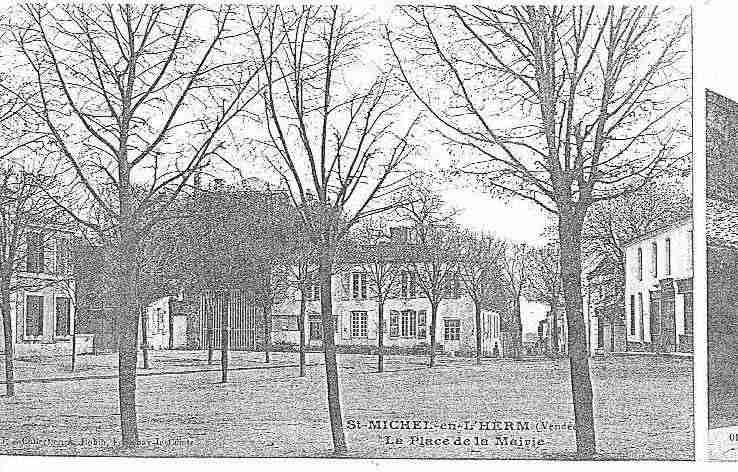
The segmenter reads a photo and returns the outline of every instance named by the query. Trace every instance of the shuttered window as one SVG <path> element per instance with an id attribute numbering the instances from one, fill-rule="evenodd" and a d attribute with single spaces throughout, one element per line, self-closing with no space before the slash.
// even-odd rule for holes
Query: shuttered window
<path id="1" fill-rule="evenodd" d="M 38 273 L 44 272 L 44 262 L 45 258 L 44 249 L 44 242 L 43 233 L 37 232 L 32 232 L 27 235 L 26 267 L 27 272 Z"/>
<path id="2" fill-rule="evenodd" d="M 417 313 L 413 310 L 405 310 L 401 312 L 401 337 L 415 337 L 417 334 Z"/>
<path id="3" fill-rule="evenodd" d="M 26 298 L 25 323 L 25 335 L 30 337 L 41 336 L 43 333 L 43 296 L 29 295 Z"/>
<path id="4" fill-rule="evenodd" d="M 389 335 L 391 337 L 399 337 L 400 333 L 400 313 L 397 311 L 390 311 Z"/>
<path id="5" fill-rule="evenodd" d="M 56 241 L 56 273 L 61 275 L 65 275 L 69 273 L 70 269 L 69 264 L 70 257 L 69 256 L 69 244 L 67 240 L 63 238 L 58 238 Z"/>
<path id="6" fill-rule="evenodd" d="M 419 310 L 417 313 L 417 337 L 420 339 L 425 339 L 427 335 L 427 327 L 426 329 L 427 321 L 427 314 L 426 310 Z"/>
<path id="7" fill-rule="evenodd" d="M 356 272 L 352 274 L 352 295 L 354 299 L 367 299 L 367 274 L 363 272 Z"/>
<path id="8" fill-rule="evenodd" d="M 415 273 L 408 271 L 403 271 L 401 275 L 401 298 L 416 298 L 416 280 Z"/>
<path id="9" fill-rule="evenodd" d="M 70 322 L 71 306 L 69 298 L 59 297 L 55 301 L 55 335 L 62 337 L 70 335 Z"/>

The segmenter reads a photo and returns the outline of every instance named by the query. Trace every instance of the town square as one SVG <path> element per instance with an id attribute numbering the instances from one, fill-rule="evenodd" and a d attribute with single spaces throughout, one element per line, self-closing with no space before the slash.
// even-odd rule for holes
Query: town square
<path id="1" fill-rule="evenodd" d="M 463 458 L 594 460 L 685 460 L 694 459 L 695 245 L 693 206 L 692 11 L 681 6 L 577 5 L 451 5 L 53 4 L 18 3 L 0 9 L 0 290 L 2 354 L 0 454 L 72 456 Z"/>

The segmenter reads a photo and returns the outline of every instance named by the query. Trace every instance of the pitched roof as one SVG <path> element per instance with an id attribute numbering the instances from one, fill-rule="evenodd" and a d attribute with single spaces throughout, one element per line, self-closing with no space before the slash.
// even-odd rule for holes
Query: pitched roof
<path id="1" fill-rule="evenodd" d="M 707 244 L 711 246 L 738 248 L 738 203 L 730 203 L 725 201 L 714 199 L 706 199 L 706 236 Z"/>
<path id="2" fill-rule="evenodd" d="M 629 239 L 622 244 L 623 247 L 629 247 L 651 237 L 658 235 L 683 224 L 692 221 L 692 217 L 691 213 L 684 215 L 678 215 L 674 218 L 667 221 L 650 230 Z"/>
<path id="3" fill-rule="evenodd" d="M 711 105 L 719 107 L 730 113 L 734 113 L 738 114 L 738 103 L 735 101 L 719 93 L 712 90 L 707 89 L 705 94 L 706 102 Z"/>
<path id="4" fill-rule="evenodd" d="M 369 264 L 380 261 L 387 262 L 419 262 L 428 256 L 423 253 L 422 249 L 418 244 L 406 243 L 380 243 L 375 245 L 365 244 L 357 244 L 347 245 L 339 252 L 336 262 L 340 264 Z"/>

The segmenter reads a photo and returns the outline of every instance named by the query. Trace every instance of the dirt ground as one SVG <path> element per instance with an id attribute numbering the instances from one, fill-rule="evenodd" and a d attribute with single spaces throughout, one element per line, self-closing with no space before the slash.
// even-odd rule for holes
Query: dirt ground
<path id="1" fill-rule="evenodd" d="M 203 352 L 163 351 L 153 354 L 153 369 L 139 371 L 137 398 L 141 446 L 133 450 L 119 449 L 116 356 L 80 356 L 76 373 L 69 370 L 69 358 L 29 358 L 18 361 L 18 384 L 15 398 L 0 397 L 0 454 L 194 456 L 324 456 L 332 454 L 331 437 L 326 408 L 325 379 L 320 353 L 309 354 L 307 377 L 298 378 L 295 353 L 275 353 L 270 364 L 264 362 L 263 353 L 233 352 L 229 384 L 221 384 L 218 362 L 208 366 Z M 575 449 L 568 362 L 564 360 L 487 360 L 479 367 L 471 359 L 441 358 L 440 365 L 430 370 L 422 357 L 389 357 L 385 373 L 377 374 L 374 356 L 339 355 L 344 425 L 350 456 L 373 457 L 534 458 L 572 458 Z M 693 451 L 692 359 L 643 356 L 592 359 L 591 368 L 594 392 L 598 450 L 602 459 L 692 459 Z"/>

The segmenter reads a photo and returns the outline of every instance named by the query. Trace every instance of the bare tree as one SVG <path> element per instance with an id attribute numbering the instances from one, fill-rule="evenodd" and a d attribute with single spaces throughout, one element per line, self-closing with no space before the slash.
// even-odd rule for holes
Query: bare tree
<path id="1" fill-rule="evenodd" d="M 462 235 L 462 251 L 459 260 L 459 272 L 463 280 L 463 288 L 466 293 L 473 301 L 475 310 L 476 356 L 476 363 L 481 365 L 482 349 L 482 331 L 481 312 L 484 307 L 489 305 L 491 300 L 501 287 L 502 283 L 500 272 L 504 255 L 505 243 L 488 235 L 476 234 L 466 230 Z"/>
<path id="2" fill-rule="evenodd" d="M 528 300 L 544 303 L 549 306 L 553 314 L 553 321 L 551 329 L 553 350 L 558 354 L 560 345 L 558 337 L 558 322 L 557 309 L 560 305 L 562 292 L 560 258 L 558 244 L 554 243 L 549 243 L 540 248 L 533 248 L 530 252 L 530 272 L 529 281 L 526 287 L 525 295 Z"/>
<path id="3" fill-rule="evenodd" d="M 414 241 L 412 254 L 407 255 L 406 269 L 414 275 L 418 286 L 431 307 L 429 367 L 435 366 L 437 321 L 438 309 L 442 301 L 452 296 L 461 289 L 459 283 L 459 265 L 461 246 L 461 239 L 458 230 L 453 223 L 455 210 L 447 208 L 440 196 L 431 187 L 431 179 L 426 175 L 420 175 L 413 183 L 411 189 L 404 198 L 405 202 L 398 211 L 403 218 L 410 223 Z"/>
<path id="4" fill-rule="evenodd" d="M 530 281 L 531 275 L 531 247 L 523 243 L 518 244 L 509 243 L 505 245 L 501 271 L 504 287 L 511 305 L 505 324 L 507 331 L 512 335 L 512 345 L 513 357 L 519 357 L 522 353 L 522 332 L 521 303 L 524 292 Z"/>
<path id="5" fill-rule="evenodd" d="M 69 214 L 93 230 L 114 236 L 117 292 L 119 299 L 119 397 L 123 446 L 134 447 L 139 439 L 136 417 L 136 366 L 139 317 L 134 293 L 137 279 L 136 263 L 142 239 L 191 180 L 194 173 L 224 156 L 228 141 L 223 138 L 230 125 L 243 115 L 253 98 L 258 96 L 255 79 L 260 65 L 250 60 L 249 34 L 236 30 L 236 7 L 223 6 L 214 10 L 192 5 L 46 5 L 21 5 L 14 30 L 15 43 L 36 86 L 36 99 L 27 103 L 53 138 L 53 143 L 103 219 L 104 227 L 86 217 L 88 212 L 67 208 Z M 133 189 L 136 184 L 147 189 L 140 194 Z"/>
<path id="6" fill-rule="evenodd" d="M 25 104 L 33 97 L 33 89 L 27 80 L 13 72 L 14 59 L 10 52 L 10 30 L 7 26 L 9 15 L 0 14 L 0 45 L 3 51 L 0 56 L 6 66 L 4 71 L 0 72 L 0 293 L 2 297 L 2 319 L 3 323 L 6 388 L 7 396 L 14 396 L 14 332 L 10 316 L 10 297 L 16 288 L 19 272 L 24 272 L 28 246 L 26 242 L 29 232 L 47 227 L 45 231 L 34 233 L 48 236 L 54 225 L 53 218 L 60 215 L 52 211 L 51 201 L 45 197 L 44 186 L 57 187 L 59 182 L 53 178 L 53 162 L 42 157 L 40 162 L 31 155 L 45 155 L 46 134 Z"/>
<path id="7" fill-rule="evenodd" d="M 491 189 L 531 201 L 558 217 L 563 289 L 568 325 L 571 378 L 578 456 L 591 458 L 596 452 L 592 395 L 581 294 L 581 229 L 590 205 L 637 189 L 656 176 L 684 164 L 689 155 L 689 116 L 690 90 L 688 41 L 689 13 L 661 7 L 529 6 L 416 7 L 402 7 L 403 14 L 386 34 L 403 79 L 425 109 L 435 117 L 439 135 L 466 160 L 456 165 L 461 174 L 476 177 Z"/>
<path id="8" fill-rule="evenodd" d="M 256 291 L 255 298 L 256 304 L 262 309 L 264 337 L 263 345 L 266 363 L 270 363 L 271 337 L 272 326 L 271 321 L 271 311 L 273 306 L 281 302 L 287 297 L 289 290 L 293 285 L 293 275 L 304 276 L 301 272 L 301 261 L 297 260 L 297 266 L 294 270 L 286 264 L 293 262 L 285 252 L 290 250 L 289 246 L 281 245 L 277 247 L 271 247 L 275 250 L 270 252 L 271 256 L 261 271 L 264 276 Z"/>
<path id="9" fill-rule="evenodd" d="M 692 199 L 679 181 L 661 179 L 650 182 L 636 192 L 605 201 L 599 202 L 591 207 L 583 226 L 582 240 L 584 253 L 593 260 L 605 261 L 613 275 L 613 283 L 618 287 L 624 299 L 625 267 L 625 259 L 624 244 L 634 238 L 657 229 L 689 215 L 692 208 Z"/>
<path id="10" fill-rule="evenodd" d="M 72 274 L 69 257 L 71 230 L 66 219 L 57 209 L 55 203 L 47 197 L 47 190 L 60 187 L 60 181 L 53 175 L 47 175 L 23 162 L 6 161 L 0 167 L 0 294 L 4 341 L 4 353 L 6 396 L 13 396 L 15 392 L 14 375 L 14 331 L 11 319 L 11 295 L 20 290 L 39 290 L 50 286 L 73 287 Z"/>
<path id="11" fill-rule="evenodd" d="M 369 290 L 375 298 L 377 304 L 378 362 L 377 366 L 378 372 L 384 372 L 384 344 L 385 324 L 384 309 L 386 302 L 397 290 L 403 275 L 402 266 L 405 259 L 406 248 L 394 241 L 378 219 L 373 219 L 366 222 L 358 232 L 357 238 L 361 245 L 360 254 L 362 268 L 367 275 Z"/>
<path id="12" fill-rule="evenodd" d="M 264 81 L 268 84 L 263 95 L 265 136 L 257 140 L 266 150 L 267 158 L 291 194 L 306 232 L 319 250 L 318 266 L 329 413 L 335 454 L 344 454 L 346 447 L 342 426 L 331 294 L 332 272 L 337 245 L 358 220 L 391 208 L 393 203 L 384 204 L 390 195 L 405 185 L 405 177 L 400 171 L 403 163 L 414 148 L 409 142 L 415 121 L 399 134 L 395 133 L 397 114 L 405 98 L 396 91 L 387 75 L 378 70 L 376 74 L 352 75 L 372 37 L 374 24 L 339 7 L 305 7 L 249 7 L 248 16 L 255 29 L 263 23 L 266 33 L 257 35 L 261 49 Z M 283 46 L 275 46 L 274 42 L 285 30 L 290 38 Z"/>
<path id="13" fill-rule="evenodd" d="M 318 268 L 317 260 L 318 248 L 314 247 L 309 239 L 302 236 L 300 231 L 291 241 L 291 248 L 290 253 L 292 257 L 288 257 L 282 262 L 289 266 L 291 285 L 298 290 L 300 297 L 300 307 L 297 322 L 299 337 L 298 351 L 299 355 L 299 377 L 305 377 L 305 360 L 306 336 L 305 321 L 307 301 L 314 298 L 314 288 L 316 284 Z"/>

